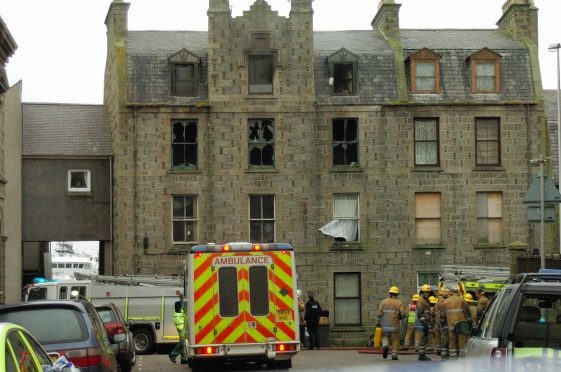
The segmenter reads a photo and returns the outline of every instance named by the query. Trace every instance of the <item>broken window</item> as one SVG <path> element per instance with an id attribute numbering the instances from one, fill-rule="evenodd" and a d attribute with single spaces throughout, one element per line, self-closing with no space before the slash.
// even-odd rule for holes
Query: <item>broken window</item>
<path id="1" fill-rule="evenodd" d="M 268 33 L 259 32 L 257 33 L 252 33 L 251 36 L 251 49 L 256 50 L 266 50 L 270 49 L 271 45 L 270 40 L 270 34 Z"/>
<path id="2" fill-rule="evenodd" d="M 477 192 L 477 221 L 478 243 L 498 244 L 503 242 L 502 203 L 502 192 Z"/>
<path id="3" fill-rule="evenodd" d="M 333 66 L 333 92 L 336 94 L 356 94 L 356 79 L 355 68 L 356 64 L 352 63 L 335 63 Z"/>
<path id="4" fill-rule="evenodd" d="M 192 195 L 181 195 L 179 196 L 173 196 L 173 211 L 172 215 L 173 235 L 173 243 L 182 243 L 197 242 L 197 226 L 198 222 L 197 213 L 197 197 Z"/>
<path id="5" fill-rule="evenodd" d="M 249 199 L 250 219 L 250 238 L 251 242 L 260 243 L 265 243 L 274 242 L 275 214 L 275 199 L 274 195 L 250 195 Z"/>
<path id="6" fill-rule="evenodd" d="M 439 128 L 437 119 L 430 119 L 424 118 L 422 119 L 415 119 L 414 124 L 414 132 L 415 140 L 414 144 L 415 148 L 415 166 L 435 166 L 439 165 Z"/>
<path id="7" fill-rule="evenodd" d="M 248 55 L 249 63 L 249 94 L 273 94 L 273 77 L 274 73 L 273 60 L 273 55 Z"/>
<path id="8" fill-rule="evenodd" d="M 196 64 L 191 63 L 187 64 L 171 64 L 170 68 L 171 72 L 170 81 L 170 87 L 171 95 L 176 96 L 191 96 L 189 97 L 197 96 L 197 85 L 198 87 L 197 76 L 198 73 Z"/>
<path id="9" fill-rule="evenodd" d="M 349 165 L 353 166 L 358 164 L 358 119 L 353 118 L 351 119 L 334 119 L 332 123 L 333 137 L 333 165 Z"/>
<path id="10" fill-rule="evenodd" d="M 415 193 L 415 209 L 416 217 L 415 221 L 416 233 L 416 244 L 441 244 L 441 193 Z"/>
<path id="11" fill-rule="evenodd" d="M 91 192 L 90 175 L 90 170 L 68 170 L 68 192 Z"/>
<path id="12" fill-rule="evenodd" d="M 172 122 L 172 168 L 195 168 L 198 164 L 197 124 L 197 120 L 177 120 Z"/>
<path id="13" fill-rule="evenodd" d="M 501 161 L 500 156 L 500 126 L 498 118 L 475 118 L 476 146 L 476 165 L 481 166 L 499 166 Z"/>
<path id="14" fill-rule="evenodd" d="M 249 157 L 249 166 L 254 167 L 265 166 L 270 167 L 274 166 L 274 119 L 250 119 L 248 122 L 249 136 L 248 134 L 249 142 L 248 140 L 249 147 L 248 151 Z"/>
<path id="15" fill-rule="evenodd" d="M 333 201 L 333 220 L 326 225 L 319 229 L 323 234 L 331 236 L 337 241 L 358 241 L 359 211 L 358 194 L 352 193 L 343 193 L 341 194 L 334 194 Z"/>

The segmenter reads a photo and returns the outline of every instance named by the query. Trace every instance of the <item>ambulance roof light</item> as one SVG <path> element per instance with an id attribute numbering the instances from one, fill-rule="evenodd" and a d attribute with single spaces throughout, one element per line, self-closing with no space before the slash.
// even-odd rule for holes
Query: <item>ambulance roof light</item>
<path id="1" fill-rule="evenodd" d="M 222 244 L 211 243 L 204 245 L 191 246 L 190 253 L 194 254 L 228 252 L 240 252 L 263 251 L 293 251 L 294 249 L 292 245 L 288 243 L 260 243 L 238 242 L 232 242 L 228 243 Z"/>

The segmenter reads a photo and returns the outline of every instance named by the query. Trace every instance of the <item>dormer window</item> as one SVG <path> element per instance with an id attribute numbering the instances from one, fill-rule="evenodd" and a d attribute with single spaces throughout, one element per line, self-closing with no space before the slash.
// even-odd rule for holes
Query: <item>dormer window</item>
<path id="1" fill-rule="evenodd" d="M 358 95 L 358 89 L 357 83 L 358 79 L 358 57 L 344 48 L 340 49 L 340 50 L 328 57 L 329 73 L 329 83 L 332 87 L 332 95 Z"/>
<path id="2" fill-rule="evenodd" d="M 471 92 L 474 94 L 496 94 L 500 92 L 500 62 L 501 56 L 487 48 L 484 48 L 471 56 L 466 60 L 470 74 L 470 78 Z"/>
<path id="3" fill-rule="evenodd" d="M 170 77 L 169 76 L 170 86 L 170 96 L 189 97 L 194 97 L 198 96 L 199 80 L 200 58 L 194 54 L 184 49 L 168 58 Z"/>
<path id="4" fill-rule="evenodd" d="M 411 83 L 411 93 L 416 94 L 435 94 L 440 93 L 439 63 L 441 58 L 441 56 L 426 48 L 424 48 L 411 55 L 408 59 L 410 67 Z"/>

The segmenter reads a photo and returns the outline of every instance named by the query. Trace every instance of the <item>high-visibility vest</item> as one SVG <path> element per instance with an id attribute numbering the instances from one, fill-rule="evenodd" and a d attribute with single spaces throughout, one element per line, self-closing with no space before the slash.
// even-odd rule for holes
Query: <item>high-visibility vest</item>
<path id="1" fill-rule="evenodd" d="M 408 324 L 412 325 L 415 323 L 416 319 L 416 303 L 412 303 L 408 305 Z"/>
<path id="2" fill-rule="evenodd" d="M 183 309 L 179 312 L 174 312 L 174 316 L 173 318 L 174 324 L 176 327 L 178 331 L 180 331 L 184 329 L 185 325 L 185 312 Z"/>

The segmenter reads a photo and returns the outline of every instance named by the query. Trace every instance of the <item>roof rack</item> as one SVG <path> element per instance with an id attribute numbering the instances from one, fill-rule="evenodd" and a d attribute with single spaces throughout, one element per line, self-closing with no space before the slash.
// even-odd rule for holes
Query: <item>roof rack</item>
<path id="1" fill-rule="evenodd" d="M 139 286 L 174 286 L 183 287 L 184 283 L 184 279 L 183 276 L 165 276 L 143 275 L 124 275 L 120 276 L 98 275 L 75 272 L 74 275 L 77 280 L 90 280 L 97 283 L 102 284 L 138 285 Z"/>

